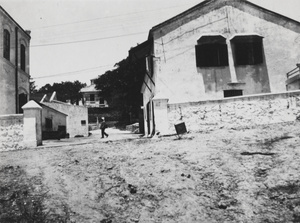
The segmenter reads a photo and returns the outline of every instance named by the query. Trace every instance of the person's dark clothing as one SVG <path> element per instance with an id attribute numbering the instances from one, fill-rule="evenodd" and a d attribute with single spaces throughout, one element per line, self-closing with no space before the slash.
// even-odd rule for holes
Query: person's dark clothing
<path id="1" fill-rule="evenodd" d="M 101 133 L 103 139 L 105 135 L 106 137 L 110 136 L 105 132 L 106 127 L 107 129 L 107 125 L 104 120 L 100 125 Z"/>

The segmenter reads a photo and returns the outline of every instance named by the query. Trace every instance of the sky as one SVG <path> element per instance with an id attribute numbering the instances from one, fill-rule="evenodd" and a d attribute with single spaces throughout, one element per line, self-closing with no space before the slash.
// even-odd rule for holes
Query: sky
<path id="1" fill-rule="evenodd" d="M 24 30 L 31 30 L 30 53 L 30 74 L 38 89 L 46 84 L 59 83 L 63 81 L 73 81 L 78 80 L 83 83 L 90 84 L 90 79 L 95 78 L 109 70 L 113 69 L 115 64 L 128 56 L 129 49 L 147 40 L 149 30 L 154 26 L 202 2 L 202 0 L 0 0 L 0 4 L 14 19 Z M 296 20 L 300 22 L 300 0 L 248 0 L 253 3 Z"/>

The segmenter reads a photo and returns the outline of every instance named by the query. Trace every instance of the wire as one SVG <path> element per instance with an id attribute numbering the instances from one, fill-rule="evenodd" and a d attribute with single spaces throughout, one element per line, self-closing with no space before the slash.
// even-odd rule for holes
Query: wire
<path id="1" fill-rule="evenodd" d="M 114 65 L 112 64 L 108 64 L 110 65 L 106 65 L 90 68 L 79 70 L 68 72 L 61 73 L 50 75 L 38 77 L 32 78 L 30 78 L 34 80 L 39 79 L 52 77 L 59 76 L 64 76 L 78 74 L 76 73 L 86 71 L 93 70 L 105 67 L 112 66 Z"/>
<path id="2" fill-rule="evenodd" d="M 75 41 L 65 42 L 61 42 L 45 44 L 31 45 L 31 47 L 42 47 L 46 46 L 61 45 L 77 43 L 87 42 L 94 41 L 110 39 L 123 37 L 137 35 L 144 34 L 148 32 L 136 32 L 138 33 L 133 33 L 121 35 L 112 36 L 108 37 L 104 37 L 92 39 L 81 40 Z"/>
<path id="3" fill-rule="evenodd" d="M 171 7 L 164 8 L 158 9 L 148 10 L 136 12 L 129 13 L 118 15 L 109 16 L 94 18 L 95 19 L 90 19 L 77 21 L 66 23 L 57 24 L 46 26 L 34 28 L 31 28 L 31 30 L 45 29 L 47 28 L 61 26 L 75 24 L 81 23 L 94 21 L 99 20 L 111 18 L 121 17 L 124 16 L 137 14 L 142 13 L 155 11 L 160 10 L 166 10 L 179 7 L 186 5 L 190 5 L 188 4 L 181 4 L 183 5 L 178 5 Z"/>
<path id="4" fill-rule="evenodd" d="M 107 27 L 104 29 L 100 27 L 94 28 L 96 27 L 92 27 L 88 29 L 76 30 L 77 31 L 66 32 L 64 29 L 64 32 L 60 32 L 54 35 L 45 35 L 48 41 L 49 39 L 66 38 L 70 38 L 76 36 L 76 37 L 83 36 L 89 36 L 92 34 L 113 32 L 123 30 L 131 30 L 134 28 L 139 27 L 140 30 L 149 29 L 149 25 L 142 26 L 138 23 L 132 23 L 134 24 L 129 24 L 125 26 L 123 25 L 117 24 L 119 25 Z M 42 40 L 38 40 L 36 41 L 40 41 Z"/>
<path id="5" fill-rule="evenodd" d="M 151 15 L 145 16 L 144 15 L 137 19 L 136 18 L 122 19 L 122 23 L 114 23 L 115 21 L 109 23 L 95 24 L 89 25 L 85 25 L 81 27 L 75 26 L 77 27 L 73 27 L 65 28 L 63 31 L 61 27 L 53 32 L 45 34 L 39 33 L 38 32 L 38 37 L 42 37 L 46 36 L 47 40 L 59 38 L 73 38 L 74 36 L 78 37 L 79 36 L 86 36 L 90 34 L 99 33 L 107 33 L 107 31 L 125 30 L 129 30 L 133 28 L 139 27 L 140 29 L 144 29 L 144 28 L 148 30 L 151 25 L 151 24 L 148 23 L 154 19 L 151 18 L 157 18 L 158 15 L 161 15 L 161 12 L 157 12 L 154 16 L 153 12 Z M 38 40 L 38 42 L 42 42 L 40 41 Z"/>

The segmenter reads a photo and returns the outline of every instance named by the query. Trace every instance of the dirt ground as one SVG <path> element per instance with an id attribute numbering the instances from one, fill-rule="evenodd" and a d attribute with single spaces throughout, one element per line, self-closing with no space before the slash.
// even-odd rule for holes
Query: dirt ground
<path id="1" fill-rule="evenodd" d="M 95 222 L 106 223 L 139 222 L 143 223 L 200 222 L 300 222 L 300 122 L 295 122 L 244 129 L 223 129 L 207 132 L 189 133 L 179 138 L 174 136 L 152 139 L 146 138 L 99 142 L 88 144 L 39 149 L 2 152 L 0 156 L 0 222 Z"/>

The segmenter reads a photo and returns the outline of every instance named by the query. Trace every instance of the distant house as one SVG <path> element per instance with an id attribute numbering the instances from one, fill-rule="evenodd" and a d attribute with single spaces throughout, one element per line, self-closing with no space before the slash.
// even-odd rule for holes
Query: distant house
<path id="1" fill-rule="evenodd" d="M 190 102 L 197 102 L 249 95 L 285 92 L 293 81 L 287 82 L 287 72 L 293 69 L 300 60 L 300 23 L 284 16 L 244 0 L 206 0 L 190 9 L 152 28 L 149 32 L 148 39 L 144 45 L 144 49 L 150 49 L 145 55 L 145 60 L 147 64 L 142 89 L 145 130 L 145 134 L 152 134 L 156 131 L 164 132 L 169 126 L 167 113 L 161 112 L 171 104 Z"/>
<path id="2" fill-rule="evenodd" d="M 100 95 L 101 90 L 97 90 L 95 87 L 95 83 L 93 82 L 97 79 L 91 79 L 91 83 L 90 85 L 85 87 L 80 90 L 80 93 L 82 93 L 83 103 L 84 106 L 87 107 L 108 107 L 107 101 L 102 97 Z"/>
<path id="3" fill-rule="evenodd" d="M 30 35 L 30 31 L 25 31 L 0 5 L 0 48 L 2 49 L 0 55 L 0 115 L 22 113 L 21 107 L 29 100 L 29 93 L 30 86 L 29 81 L 30 77 L 29 72 L 29 57 Z"/>

